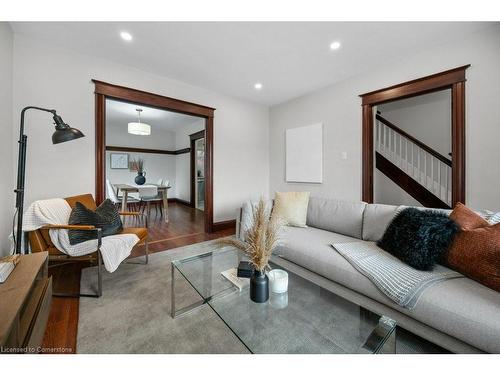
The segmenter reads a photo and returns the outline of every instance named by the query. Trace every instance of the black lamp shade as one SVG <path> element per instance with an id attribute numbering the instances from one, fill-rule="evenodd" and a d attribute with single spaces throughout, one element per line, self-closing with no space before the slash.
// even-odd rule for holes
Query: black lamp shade
<path id="1" fill-rule="evenodd" d="M 84 135 L 80 130 L 67 126 L 64 128 L 57 128 L 56 126 L 56 129 L 52 136 L 52 143 L 55 144 L 61 143 L 77 139 L 83 137 L 84 137 Z"/>
<path id="2" fill-rule="evenodd" d="M 53 118 L 55 126 L 55 131 L 52 136 L 52 140 L 53 144 L 61 143 L 84 137 L 84 134 L 79 130 L 71 127 L 65 123 L 62 118 L 54 112 Z"/>

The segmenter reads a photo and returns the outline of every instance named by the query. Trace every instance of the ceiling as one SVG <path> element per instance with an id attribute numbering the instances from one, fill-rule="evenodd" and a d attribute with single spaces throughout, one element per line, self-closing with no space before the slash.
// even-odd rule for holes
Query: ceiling
<path id="1" fill-rule="evenodd" d="M 126 131 L 128 122 L 137 122 L 138 117 L 136 109 L 139 108 L 143 110 L 141 113 L 141 122 L 146 123 L 154 129 L 156 128 L 175 132 L 180 128 L 201 120 L 200 118 L 150 107 L 107 99 L 106 102 L 106 125 L 112 127 L 122 127 Z"/>
<path id="2" fill-rule="evenodd" d="M 470 22 L 346 22 L 102 22 L 12 22 L 14 33 L 25 35 L 64 47 L 129 65 L 147 71 L 240 98 L 268 105 L 274 105 L 345 79 L 372 68 L 407 57 L 429 48 L 454 40 L 459 40 L 465 35 L 493 25 L 493 23 Z M 134 37 L 130 43 L 122 40 L 119 35 L 121 31 L 128 31 Z M 329 47 L 332 41 L 341 41 L 342 47 L 334 52 Z M 253 85 L 258 82 L 263 84 L 262 90 L 255 90 Z"/>

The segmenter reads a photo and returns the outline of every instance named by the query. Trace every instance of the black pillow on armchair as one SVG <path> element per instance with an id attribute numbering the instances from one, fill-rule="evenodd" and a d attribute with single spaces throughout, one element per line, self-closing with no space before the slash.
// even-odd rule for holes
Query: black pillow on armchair
<path id="1" fill-rule="evenodd" d="M 457 225 L 444 213 L 433 210 L 424 210 L 413 208 L 406 208 L 396 215 L 386 230 L 381 240 L 377 241 L 378 246 L 390 253 L 409 265 L 419 270 L 431 270 L 451 244 L 455 235 L 459 229 Z"/>
<path id="2" fill-rule="evenodd" d="M 117 234 L 123 229 L 121 218 L 118 210 L 114 204 L 108 198 L 94 211 L 87 208 L 79 202 L 77 202 L 71 212 L 68 225 L 92 225 L 98 228 L 101 228 L 102 237 Z M 95 231 L 73 230 L 69 230 L 68 233 L 70 244 L 73 245 L 97 238 L 97 234 Z"/>

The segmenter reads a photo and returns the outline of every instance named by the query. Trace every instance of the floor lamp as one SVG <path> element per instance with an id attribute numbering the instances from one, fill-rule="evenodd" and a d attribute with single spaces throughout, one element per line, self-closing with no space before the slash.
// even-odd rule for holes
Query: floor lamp
<path id="1" fill-rule="evenodd" d="M 48 112 L 52 114 L 55 127 L 55 131 L 52 136 L 52 143 L 56 144 L 84 137 L 84 134 L 79 130 L 71 127 L 65 123 L 59 115 L 57 115 L 56 110 L 43 108 L 32 106 L 27 106 L 21 112 L 19 147 L 17 179 L 16 197 L 17 228 L 13 232 L 13 236 L 15 244 L 15 254 L 21 254 L 22 236 L 23 211 L 25 184 L 25 177 L 27 137 L 24 133 L 24 122 L 25 112 L 31 109 Z"/>

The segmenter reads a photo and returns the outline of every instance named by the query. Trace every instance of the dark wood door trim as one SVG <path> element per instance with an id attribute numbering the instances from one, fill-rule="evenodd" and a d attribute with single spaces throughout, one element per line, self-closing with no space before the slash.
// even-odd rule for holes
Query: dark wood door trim
<path id="1" fill-rule="evenodd" d="M 205 119 L 205 209 L 205 231 L 209 233 L 213 232 L 213 128 L 214 108 L 209 107 L 181 100 L 122 86 L 115 85 L 97 80 L 91 80 L 95 85 L 95 133 L 96 137 L 95 156 L 95 188 L 96 202 L 101 203 L 105 197 L 105 174 L 106 160 L 105 153 L 106 149 L 105 138 L 105 108 L 106 98 L 116 99 L 127 102 L 140 104 L 200 117 Z"/>
<path id="2" fill-rule="evenodd" d="M 471 64 L 459 67 L 438 73 L 402 83 L 360 95 L 362 99 L 362 105 L 370 104 L 377 105 L 387 102 L 424 94 L 449 88 L 454 84 L 458 82 L 466 82 L 465 71 Z"/>
<path id="3" fill-rule="evenodd" d="M 388 102 L 424 94 L 435 91 L 450 89 L 452 97 L 452 177 L 452 206 L 459 202 L 465 203 L 466 186 L 465 171 L 465 92 L 466 70 L 471 65 L 466 65 L 431 75 L 360 95 L 362 99 L 362 200 L 373 204 L 373 171 L 374 163 L 373 126 L 373 107 Z"/>
<path id="4" fill-rule="evenodd" d="M 190 193 L 190 206 L 194 208 L 196 207 L 195 192 L 195 181 L 196 149 L 195 144 L 196 140 L 200 139 L 205 137 L 205 130 L 203 130 L 190 135 Z"/>
<path id="5" fill-rule="evenodd" d="M 105 124 L 106 112 L 106 99 L 105 95 L 96 93 L 95 96 L 95 166 L 95 199 L 98 204 L 102 203 L 106 195 L 105 192 L 105 181 L 106 159 L 106 147 L 105 143 L 106 137 L 106 128 Z"/>
<path id="6" fill-rule="evenodd" d="M 105 95 L 106 97 L 137 103 L 143 104 L 159 108 L 186 114 L 203 117 L 213 116 L 215 109 L 210 107 L 169 97 L 122 86 L 116 85 L 93 79 L 92 81 L 95 85 L 95 93 Z"/>

